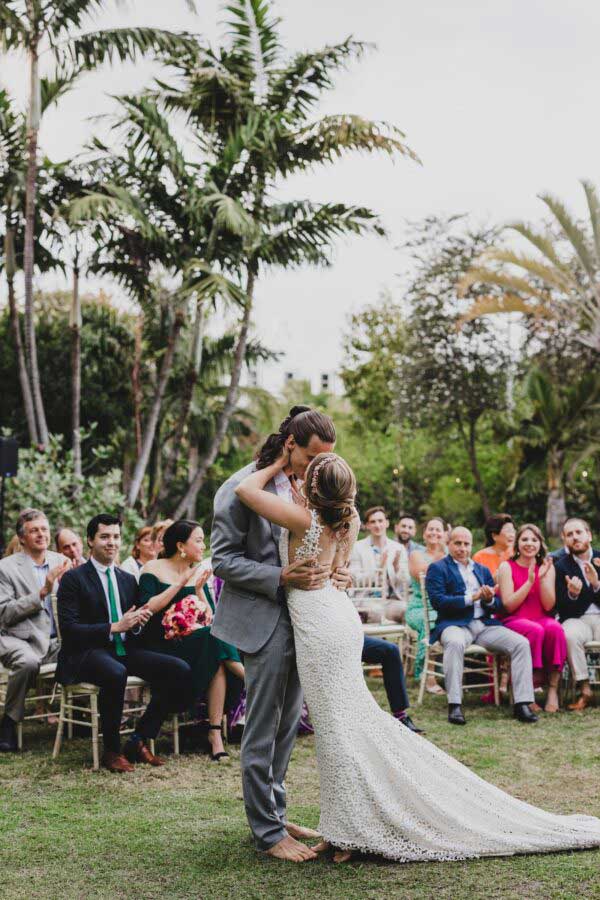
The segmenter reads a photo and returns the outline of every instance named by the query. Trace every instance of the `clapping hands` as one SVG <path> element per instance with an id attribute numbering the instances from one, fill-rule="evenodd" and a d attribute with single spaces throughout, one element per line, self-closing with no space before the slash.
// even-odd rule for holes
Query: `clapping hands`
<path id="1" fill-rule="evenodd" d="M 539 569 L 539 576 L 540 580 L 544 579 L 552 570 L 553 564 L 553 559 L 551 556 L 547 556 L 541 565 Z"/>

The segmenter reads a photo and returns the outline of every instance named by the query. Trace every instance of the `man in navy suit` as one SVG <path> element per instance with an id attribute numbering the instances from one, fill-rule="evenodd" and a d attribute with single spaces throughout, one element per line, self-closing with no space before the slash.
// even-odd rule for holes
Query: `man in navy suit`
<path id="1" fill-rule="evenodd" d="M 61 580 L 58 592 L 58 614 L 62 643 L 57 664 L 56 680 L 62 684 L 89 682 L 99 687 L 99 710 L 104 743 L 103 766 L 114 772 L 133 772 L 133 763 L 140 762 L 155 766 L 163 765 L 164 761 L 152 754 L 145 742 L 156 737 L 167 713 L 185 709 L 191 702 L 191 669 L 183 660 L 142 648 L 136 638 L 152 614 L 147 608 L 136 609 L 138 588 L 136 578 L 115 566 L 121 542 L 120 520 L 113 515 L 99 514 L 88 523 L 86 535 L 91 556 L 86 563 L 66 573 Z M 151 684 L 151 700 L 121 755 L 120 744 L 120 726 L 128 675 L 136 675 Z"/>
<path id="2" fill-rule="evenodd" d="M 443 661 L 446 691 L 448 696 L 448 719 L 451 724 L 462 725 L 467 724 L 461 708 L 465 649 L 473 643 L 510 656 L 514 698 L 514 714 L 520 721 L 532 723 L 538 720 L 528 707 L 534 699 L 531 652 L 527 639 L 503 626 L 492 614 L 502 609 L 493 578 L 488 568 L 471 560 L 472 534 L 466 527 L 456 527 L 451 532 L 448 545 L 448 556 L 429 565 L 426 577 L 426 589 L 432 606 L 438 613 L 438 619 L 430 638 L 431 644 L 439 639 L 444 649 Z"/>
<path id="3" fill-rule="evenodd" d="M 566 552 L 555 564 L 557 607 L 559 618 L 563 625 L 567 641 L 569 665 L 577 684 L 579 695 L 575 703 L 569 705 L 568 709 L 580 711 L 591 705 L 593 701 L 585 649 L 585 643 L 600 640 L 600 550 L 592 548 L 592 535 L 588 522 L 579 518 L 568 518 L 563 527 L 562 536 Z"/>

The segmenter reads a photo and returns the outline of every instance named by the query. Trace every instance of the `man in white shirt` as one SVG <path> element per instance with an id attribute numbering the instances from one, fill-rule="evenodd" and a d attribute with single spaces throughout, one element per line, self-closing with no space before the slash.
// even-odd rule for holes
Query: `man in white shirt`
<path id="1" fill-rule="evenodd" d="M 579 692 L 576 702 L 568 706 L 569 710 L 580 711 L 594 703 L 590 684 L 585 644 L 591 641 L 600 641 L 600 551 L 592 548 L 592 535 L 588 522 L 579 518 L 571 518 L 566 520 L 562 530 L 562 538 L 567 552 L 555 563 L 556 579 L 557 610 L 566 635 L 569 664 Z"/>
<path id="2" fill-rule="evenodd" d="M 380 586 L 383 593 L 385 617 L 392 621 L 399 622 L 403 621 L 407 605 L 407 595 L 409 581 L 408 566 L 408 555 L 405 548 L 399 543 L 387 537 L 389 521 L 384 508 L 376 505 L 365 512 L 365 527 L 370 536 L 355 543 L 352 554 L 350 568 L 357 580 L 362 576 L 367 576 Z"/>
<path id="3" fill-rule="evenodd" d="M 0 752 L 13 752 L 17 750 L 16 724 L 24 718 L 26 693 L 36 679 L 40 665 L 55 662 L 58 651 L 58 643 L 52 609 L 51 597 L 57 581 L 71 566 L 70 561 L 49 549 L 50 531 L 48 520 L 42 511 L 30 508 L 21 512 L 15 528 L 23 550 L 0 561 L 0 662 L 11 671 L 8 683 L 3 716 L 0 726 Z"/>

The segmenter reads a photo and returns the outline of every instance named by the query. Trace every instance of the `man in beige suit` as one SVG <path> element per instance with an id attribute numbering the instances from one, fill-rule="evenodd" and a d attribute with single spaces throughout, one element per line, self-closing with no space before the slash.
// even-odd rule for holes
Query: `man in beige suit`
<path id="1" fill-rule="evenodd" d="M 50 527 L 44 512 L 34 509 L 26 509 L 21 513 L 17 522 L 16 531 L 21 543 L 22 550 L 0 561 L 0 663 L 11 672 L 8 683 L 4 715 L 0 723 L 0 752 L 14 752 L 17 748 L 16 724 L 24 718 L 26 695 L 42 664 L 56 661 L 59 647 L 52 611 L 51 596 L 59 579 L 71 566 L 71 561 L 48 549 L 50 542 Z"/>

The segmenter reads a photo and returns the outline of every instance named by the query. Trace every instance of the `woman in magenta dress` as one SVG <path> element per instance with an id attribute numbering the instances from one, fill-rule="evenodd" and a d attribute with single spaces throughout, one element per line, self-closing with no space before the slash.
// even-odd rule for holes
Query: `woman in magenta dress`
<path id="1" fill-rule="evenodd" d="M 547 679 L 548 691 L 544 710 L 550 714 L 559 710 L 558 686 L 561 672 L 567 656 L 566 638 L 562 625 L 554 618 L 553 611 L 556 603 L 555 590 L 555 574 L 551 557 L 547 556 L 547 549 L 540 531 L 535 525 L 525 524 L 518 530 L 515 542 L 515 553 L 511 559 L 502 563 L 498 570 L 498 580 L 502 602 L 505 612 L 502 618 L 506 626 L 527 638 L 530 642 L 535 686 L 541 686 Z"/>

